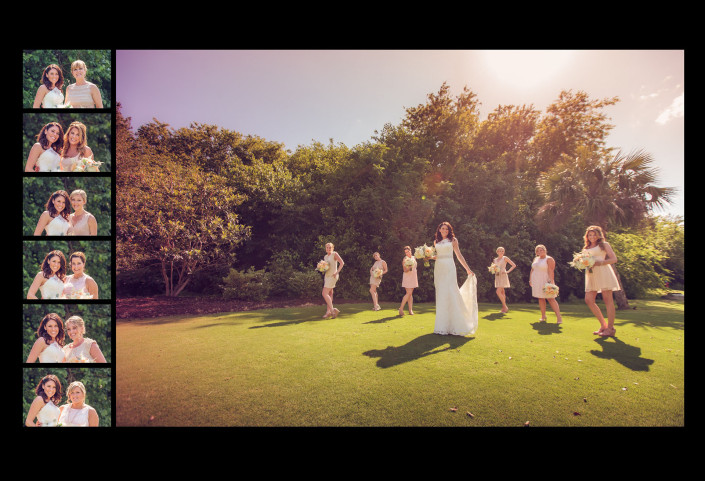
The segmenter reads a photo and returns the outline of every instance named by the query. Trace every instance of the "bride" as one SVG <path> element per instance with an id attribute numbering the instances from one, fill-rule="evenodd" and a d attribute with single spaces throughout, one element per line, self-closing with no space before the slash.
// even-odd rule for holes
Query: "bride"
<path id="1" fill-rule="evenodd" d="M 437 229 L 434 242 L 436 251 L 434 271 L 434 281 L 436 296 L 436 315 L 434 333 L 445 335 L 449 334 L 463 336 L 475 333 L 478 325 L 478 311 L 476 291 L 476 278 L 460 252 L 457 239 L 454 235 L 452 226 L 447 222 L 442 222 Z M 458 288 L 457 275 L 453 252 L 467 272 L 468 277 L 462 287 Z"/>
<path id="2" fill-rule="evenodd" d="M 92 407 L 85 403 L 86 393 L 86 389 L 83 383 L 79 381 L 74 381 L 67 387 L 67 395 L 69 402 L 59 408 L 60 412 L 59 421 L 62 426 L 79 427 L 97 427 L 99 424 L 99 418 L 96 410 Z"/>
<path id="3" fill-rule="evenodd" d="M 63 107 L 64 100 L 64 96 L 61 90 L 63 86 L 64 78 L 63 72 L 59 66 L 55 64 L 51 64 L 43 71 L 41 80 L 42 84 L 38 88 L 32 108 L 50 108 Z"/>
<path id="4" fill-rule="evenodd" d="M 46 230 L 46 236 L 66 236 L 70 226 L 69 217 L 69 209 L 70 197 L 66 191 L 60 190 L 52 194 L 46 204 L 46 209 L 41 215 L 34 232 L 34 236 L 41 236 L 43 231 Z"/>
<path id="5" fill-rule="evenodd" d="M 25 425 L 29 427 L 53 427 L 57 426 L 60 413 L 60 408 L 56 406 L 60 403 L 62 397 L 61 384 L 59 380 L 55 375 L 50 374 L 43 377 L 37 386 L 35 390 L 37 397 L 32 401 L 26 418 Z"/>
<path id="6" fill-rule="evenodd" d="M 38 338 L 35 342 L 27 358 L 26 363 L 33 363 L 38 359 L 40 363 L 55 363 L 64 362 L 65 358 L 64 347 L 65 331 L 63 323 L 60 317 L 55 313 L 48 313 L 42 320 L 37 331 Z"/>
<path id="7" fill-rule="evenodd" d="M 28 291 L 27 299 L 38 299 L 36 295 L 37 289 L 42 293 L 42 299 L 58 299 L 61 295 L 64 289 L 64 284 L 66 280 L 66 260 L 64 254 L 59 250 L 55 250 L 48 253 L 45 257 L 41 265 L 41 269 L 35 277 Z"/>
<path id="8" fill-rule="evenodd" d="M 61 157 L 59 153 L 62 149 L 64 145 L 64 132 L 62 126 L 56 122 L 50 122 L 43 127 L 37 137 L 37 141 L 31 148 L 25 168 L 25 172 L 56 172 L 60 171 Z"/>

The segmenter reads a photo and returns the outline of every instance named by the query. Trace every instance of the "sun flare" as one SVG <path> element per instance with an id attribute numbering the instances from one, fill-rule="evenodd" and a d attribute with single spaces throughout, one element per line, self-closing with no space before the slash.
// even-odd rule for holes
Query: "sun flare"
<path id="1" fill-rule="evenodd" d="M 496 50 L 483 52 L 483 57 L 487 68 L 500 82 L 518 89 L 528 90 L 547 81 L 568 67 L 574 56 L 574 52 L 566 50 Z"/>

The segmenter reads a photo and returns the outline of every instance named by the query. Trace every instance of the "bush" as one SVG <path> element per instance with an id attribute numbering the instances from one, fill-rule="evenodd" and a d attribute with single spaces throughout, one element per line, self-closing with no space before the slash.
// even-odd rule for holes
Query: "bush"
<path id="1" fill-rule="evenodd" d="M 288 281 L 288 292 L 290 296 L 304 298 L 313 298 L 321 295 L 323 283 L 321 274 L 313 270 L 305 271 L 304 272 L 298 271 L 293 272 Z"/>
<path id="2" fill-rule="evenodd" d="M 255 270 L 253 266 L 246 271 L 238 271 L 231 268 L 228 275 L 223 278 L 223 297 L 229 299 L 233 299 L 249 301 L 262 301 L 269 295 L 270 287 L 265 270 Z"/>

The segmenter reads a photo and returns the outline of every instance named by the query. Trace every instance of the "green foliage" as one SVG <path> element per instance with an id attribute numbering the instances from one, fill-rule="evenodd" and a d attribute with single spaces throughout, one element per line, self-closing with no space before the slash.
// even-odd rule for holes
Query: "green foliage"
<path id="1" fill-rule="evenodd" d="M 24 50 L 23 55 L 23 107 L 32 108 L 36 93 L 41 83 L 42 73 L 47 66 L 53 64 L 59 65 L 62 70 L 64 77 L 62 93 L 66 93 L 66 86 L 76 82 L 71 73 L 71 63 L 76 60 L 81 60 L 85 62 L 87 67 L 86 79 L 97 86 L 100 91 L 104 108 L 108 109 L 112 107 L 112 55 L 110 50 Z"/>
<path id="2" fill-rule="evenodd" d="M 251 301 L 260 301 L 266 299 L 270 290 L 265 270 L 255 270 L 253 266 L 246 271 L 238 271 L 231 268 L 229 273 L 223 280 L 223 298 L 232 299 Z"/>

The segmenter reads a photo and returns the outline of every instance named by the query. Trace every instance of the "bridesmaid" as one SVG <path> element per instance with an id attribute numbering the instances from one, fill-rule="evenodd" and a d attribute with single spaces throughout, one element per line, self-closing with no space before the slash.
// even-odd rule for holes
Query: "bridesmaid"
<path id="1" fill-rule="evenodd" d="M 500 312 L 505 313 L 509 310 L 506 304 L 506 294 L 504 289 L 510 287 L 510 281 L 509 283 L 508 273 L 512 272 L 516 267 L 515 263 L 510 259 L 504 255 L 505 251 L 504 247 L 498 247 L 496 251 L 497 256 L 492 262 L 500 267 L 500 272 L 495 277 L 495 286 L 497 295 L 503 306 Z M 508 270 L 506 270 L 506 264 L 509 263 L 512 267 Z"/>
<path id="2" fill-rule="evenodd" d="M 84 337 L 86 331 L 84 320 L 79 316 L 74 315 L 68 318 L 66 322 L 66 330 L 72 342 L 63 348 L 65 355 L 65 362 L 90 362 L 105 363 L 107 362 L 102 353 L 96 341 L 90 338 Z"/>
<path id="3" fill-rule="evenodd" d="M 64 96 L 61 90 L 63 86 L 64 78 L 63 72 L 59 66 L 55 64 L 51 64 L 45 68 L 42 74 L 41 84 L 36 93 L 32 108 L 50 108 L 63 107 L 64 100 Z"/>
<path id="4" fill-rule="evenodd" d="M 409 315 L 415 315 L 412 309 L 413 305 L 413 292 L 414 288 L 418 287 L 417 268 L 417 262 L 415 258 L 412 254 L 411 246 L 405 246 L 404 249 L 405 256 L 402 262 L 403 272 L 402 287 L 406 289 L 406 293 L 402 300 L 399 310 L 399 315 L 402 316 L 404 315 L 403 309 L 405 304 L 408 303 Z"/>
<path id="5" fill-rule="evenodd" d="M 85 62 L 76 59 L 71 65 L 71 72 L 74 77 L 76 82 L 67 86 L 66 93 L 66 103 L 73 108 L 103 108 L 102 98 L 100 91 L 96 85 L 86 80 L 87 68 Z"/>
<path id="6" fill-rule="evenodd" d="M 369 291 L 371 295 L 373 302 L 373 310 L 377 311 L 381 309 L 378 303 L 378 297 L 377 288 L 381 284 L 382 276 L 388 272 L 388 268 L 386 262 L 381 259 L 379 252 L 373 253 L 373 257 L 375 261 L 373 265 L 370 269 L 370 282 L 369 280 L 370 287 Z M 377 269 L 381 269 L 382 273 L 379 277 L 375 277 L 374 272 Z"/>
<path id="7" fill-rule="evenodd" d="M 547 255 L 547 251 L 544 245 L 537 245 L 535 249 L 536 256 L 532 264 L 529 283 L 532 288 L 532 296 L 538 298 L 538 301 L 541 313 L 541 322 L 546 322 L 546 296 L 542 290 L 546 283 L 554 283 L 555 260 L 551 257 Z M 562 322 L 559 306 L 555 298 L 548 298 L 549 303 L 553 309 L 557 317 L 557 324 L 561 324 Z"/>
<path id="8" fill-rule="evenodd" d="M 87 195 L 85 191 L 79 189 L 73 191 L 69 197 L 71 206 L 75 210 L 70 215 L 68 219 L 69 224 L 68 235 L 79 236 L 97 236 L 97 222 L 94 216 L 88 212 L 84 210 L 87 200 Z"/>
<path id="9" fill-rule="evenodd" d="M 66 235 L 70 227 L 69 218 L 70 209 L 68 207 L 70 201 L 68 193 L 62 189 L 53 193 L 50 197 L 45 206 L 46 210 L 41 215 L 34 232 L 33 236 L 41 236 L 46 229 L 46 235 L 51 236 L 61 236 Z"/>
<path id="10" fill-rule="evenodd" d="M 585 275 L 585 302 L 600 323 L 600 328 L 592 334 L 603 336 L 613 336 L 617 333 L 614 327 L 615 317 L 615 308 L 612 292 L 621 290 L 615 274 L 610 264 L 617 263 L 617 258 L 610 245 L 606 242 L 602 229 L 594 225 L 587 228 L 584 238 L 585 244 L 583 249 L 595 258 L 595 263 L 591 270 L 586 268 Z M 596 300 L 597 293 L 601 293 L 605 304 L 608 319 L 607 324 Z"/>
<path id="11" fill-rule="evenodd" d="M 94 279 L 85 273 L 86 255 L 82 252 L 75 252 L 69 256 L 69 263 L 73 273 L 66 277 L 63 293 L 68 296 L 79 291 L 86 292 L 91 295 L 91 299 L 98 299 L 98 286 Z"/>
<path id="12" fill-rule="evenodd" d="M 60 381 L 55 375 L 49 374 L 42 378 L 35 389 L 36 398 L 31 403 L 26 419 L 25 425 L 29 427 L 53 427 L 57 425 L 60 412 L 59 404 L 63 395 Z"/>
<path id="13" fill-rule="evenodd" d="M 27 358 L 26 363 L 35 363 L 38 359 L 40 363 L 45 363 L 64 362 L 65 358 L 64 351 L 64 346 L 65 332 L 64 325 L 60 317 L 55 313 L 48 313 L 41 321 L 36 334 L 38 338 L 35 342 Z"/>
<path id="14" fill-rule="evenodd" d="M 36 137 L 37 141 L 31 148 L 25 168 L 25 172 L 58 172 L 60 169 L 60 152 L 64 145 L 64 131 L 60 124 L 56 122 L 50 122 L 44 126 Z"/>
<path id="15" fill-rule="evenodd" d="M 74 381 L 68 386 L 67 391 L 68 403 L 60 407 L 59 423 L 63 426 L 76 427 L 97 427 L 99 424 L 99 419 L 96 409 L 85 403 L 86 393 L 86 389 L 83 383 L 79 381 Z"/>
<path id="16" fill-rule="evenodd" d="M 333 306 L 332 292 L 339 278 L 339 274 L 345 264 L 337 252 L 334 251 L 334 244 L 330 243 L 325 244 L 326 252 L 324 259 L 329 265 L 328 269 L 325 273 L 324 280 L 324 286 L 322 290 L 322 294 L 327 306 L 326 314 L 322 317 L 325 319 L 330 318 L 336 318 L 340 311 Z"/>
<path id="17" fill-rule="evenodd" d="M 85 158 L 94 160 L 94 155 L 91 149 L 87 144 L 87 128 L 82 122 L 74 121 L 69 126 L 64 137 L 63 148 L 61 152 L 60 171 L 71 172 L 78 160 Z"/>

